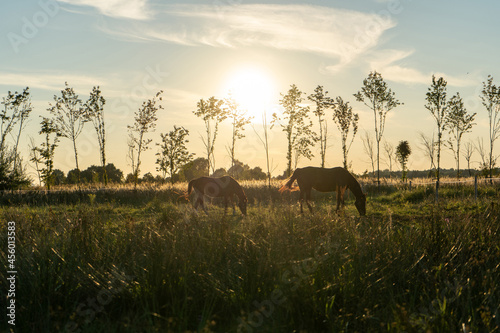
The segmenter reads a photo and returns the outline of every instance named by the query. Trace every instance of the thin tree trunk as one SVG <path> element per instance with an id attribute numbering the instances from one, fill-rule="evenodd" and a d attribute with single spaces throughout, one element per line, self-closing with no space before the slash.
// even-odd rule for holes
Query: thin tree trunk
<path id="1" fill-rule="evenodd" d="M 134 175 L 134 189 L 136 189 L 138 182 L 139 172 L 140 162 L 140 158 L 142 147 L 142 145 L 143 133 L 140 133 L 139 138 L 138 148 L 137 161 L 135 170 Z"/>
<path id="2" fill-rule="evenodd" d="M 326 139 L 323 134 L 323 126 L 322 119 L 320 115 L 318 115 L 320 134 L 320 147 L 321 163 L 321 167 L 324 168 L 325 162 L 325 153 L 326 149 L 324 148 L 326 144 Z"/>
<path id="3" fill-rule="evenodd" d="M 267 133 L 267 129 L 265 129 L 265 141 L 266 159 L 267 173 L 268 183 L 268 187 L 270 190 L 271 186 L 271 177 L 270 170 L 269 157 L 268 138 Z"/>
<path id="4" fill-rule="evenodd" d="M 75 155 L 75 159 L 77 174 L 78 179 L 77 180 L 79 186 L 81 182 L 81 181 L 79 165 L 78 160 L 78 156 L 76 144 L 76 138 L 73 137 L 73 144 Z"/>
<path id="5" fill-rule="evenodd" d="M 492 165 L 493 147 L 493 141 L 494 141 L 492 132 L 493 132 L 492 124 L 493 120 L 492 121 L 493 114 L 493 110 L 491 111 L 490 122 L 490 130 L 489 128 L 490 136 L 490 144 L 489 163 L 489 174 L 490 180 L 492 177 Z"/>
<path id="6" fill-rule="evenodd" d="M 288 145 L 287 158 L 287 177 L 290 177 L 291 175 L 292 156 L 292 144 L 291 140 L 292 134 L 292 128 L 290 127 L 287 134 Z"/>
<path id="7" fill-rule="evenodd" d="M 106 167 L 106 160 L 105 155 L 104 148 L 103 146 L 102 155 L 102 165 L 103 171 L 104 183 L 106 187 L 108 183 L 108 177 Z"/>
<path id="8" fill-rule="evenodd" d="M 171 185 L 174 185 L 174 181 L 173 174 L 174 170 L 172 161 L 171 160 L 169 168 L 170 170 L 170 177 Z"/>
<path id="9" fill-rule="evenodd" d="M 489 175 L 490 179 L 492 178 L 492 174 L 493 160 L 493 140 L 495 139 L 489 139 L 491 140 L 490 145 L 490 150 L 489 167 Z"/>
<path id="10" fill-rule="evenodd" d="M 105 145 L 105 139 L 104 124 L 102 124 L 103 128 L 101 135 L 100 135 L 98 130 L 97 133 L 99 145 L 101 159 L 101 163 L 103 172 L 103 177 L 104 185 L 107 186 L 108 181 L 108 177 L 106 167 Z"/>
<path id="11" fill-rule="evenodd" d="M 231 169 L 233 174 L 232 175 L 234 178 L 234 171 L 235 155 L 235 144 L 236 140 L 235 133 L 235 124 L 233 119 L 233 125 L 232 140 L 231 153 L 230 151 L 231 157 Z"/>
<path id="12" fill-rule="evenodd" d="M 380 141 L 378 139 L 377 142 L 377 180 L 378 188 L 380 188 L 380 170 L 379 161 L 380 163 L 379 155 L 380 151 L 379 149 L 380 145 Z"/>
<path id="13" fill-rule="evenodd" d="M 343 157 L 343 161 L 344 167 L 347 171 L 348 168 L 347 163 L 347 151 L 346 140 L 347 140 L 343 135 L 342 139 L 342 143 Z"/>
<path id="14" fill-rule="evenodd" d="M 441 140 L 442 134 L 439 127 L 438 132 L 438 142 L 437 159 L 437 172 L 436 177 L 437 175 L 437 181 L 439 184 L 440 178 L 440 160 L 441 144 Z"/>
<path id="15" fill-rule="evenodd" d="M 22 129 L 24 118 L 21 117 L 19 128 L 19 130 L 14 147 L 14 161 L 13 170 L 16 175 L 17 173 L 17 159 L 18 161 L 17 154 L 18 146 Z"/>
<path id="16" fill-rule="evenodd" d="M 375 95 L 373 98 L 372 105 L 374 113 L 375 133 L 375 138 L 377 142 L 377 185 L 379 190 L 380 188 L 380 183 L 379 164 L 379 144 L 380 140 L 379 138 L 380 134 L 378 128 L 377 116 L 376 107 L 376 102 Z"/>
<path id="17" fill-rule="evenodd" d="M 323 160 L 322 167 L 324 167 L 326 161 L 326 157 L 327 139 L 327 132 L 328 134 L 327 126 L 327 122 L 325 119 L 324 124 L 324 131 L 323 152 Z"/>

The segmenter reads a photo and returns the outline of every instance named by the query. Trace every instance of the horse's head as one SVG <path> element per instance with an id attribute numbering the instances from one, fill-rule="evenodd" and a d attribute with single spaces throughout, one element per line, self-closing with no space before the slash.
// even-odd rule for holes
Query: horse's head
<path id="1" fill-rule="evenodd" d="M 242 199 L 241 197 L 238 204 L 241 211 L 243 215 L 247 216 L 247 201 L 248 201 L 246 197 L 243 197 Z"/>
<path id="2" fill-rule="evenodd" d="M 366 215 L 366 198 L 365 194 L 362 194 L 356 198 L 355 205 L 361 217 Z"/>

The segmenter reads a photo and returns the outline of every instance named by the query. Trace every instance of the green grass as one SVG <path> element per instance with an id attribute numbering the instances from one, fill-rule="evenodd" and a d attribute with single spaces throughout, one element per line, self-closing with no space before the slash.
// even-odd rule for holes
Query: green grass
<path id="1" fill-rule="evenodd" d="M 93 199 L 86 194 L 68 193 L 51 199 L 50 206 L 38 199 L 22 205 L 22 198 L 15 198 L 20 206 L 1 208 L 0 229 L 6 235 L 6 221 L 16 221 L 17 311 L 16 332 L 52 332 L 61 331 L 104 332 L 183 332 L 187 331 L 218 332 L 289 332 L 293 331 L 322 332 L 417 332 L 500 331 L 500 216 L 496 189 L 483 189 L 482 199 L 475 201 L 469 193 L 456 189 L 443 190 L 439 204 L 434 203 L 433 192 L 422 188 L 410 192 L 403 190 L 368 196 L 367 217 L 359 217 L 350 198 L 343 214 L 335 214 L 332 196 L 315 193 L 315 214 L 298 215 L 297 193 L 280 196 L 276 190 L 249 184 L 245 189 L 250 200 L 247 217 L 224 215 L 220 204 L 209 206 L 210 216 L 193 212 L 190 204 L 178 200 L 178 195 L 168 190 L 144 189 L 140 191 L 116 190 L 115 194 L 99 193 Z M 6 267 L 7 237 L 0 237 L 2 267 Z M 6 273 L 4 268 L 0 273 L 1 290 L 5 290 Z M 6 310 L 6 298 L 1 298 L 0 307 Z M 2 320 L 0 331 L 10 328 Z"/>

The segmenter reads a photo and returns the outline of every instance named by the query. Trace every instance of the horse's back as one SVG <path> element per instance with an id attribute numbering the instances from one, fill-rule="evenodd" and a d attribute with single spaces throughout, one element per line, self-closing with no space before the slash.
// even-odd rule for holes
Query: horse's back
<path id="1" fill-rule="evenodd" d="M 202 193 L 209 196 L 213 197 L 217 197 L 224 196 L 234 193 L 234 188 L 240 188 L 240 186 L 233 178 L 229 176 L 215 177 L 208 177 L 204 176 L 193 180 L 193 187 Z"/>
<path id="2" fill-rule="evenodd" d="M 352 180 L 352 175 L 345 169 L 341 167 L 328 168 L 314 167 L 311 166 L 297 169 L 297 181 L 300 187 L 307 189 L 309 188 L 313 188 L 321 192 L 326 192 L 335 191 L 338 186 L 347 186 Z"/>

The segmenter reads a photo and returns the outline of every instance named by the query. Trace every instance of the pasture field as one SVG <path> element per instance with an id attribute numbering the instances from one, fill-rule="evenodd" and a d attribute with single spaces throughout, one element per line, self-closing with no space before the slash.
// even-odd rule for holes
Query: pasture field
<path id="1" fill-rule="evenodd" d="M 225 215 L 218 201 L 209 207 L 210 216 L 193 212 L 190 203 L 178 199 L 178 189 L 119 189 L 92 193 L 73 191 L 42 195 L 38 193 L 3 195 L 0 222 L 1 283 L 2 295 L 7 288 L 7 221 L 14 221 L 16 226 L 16 332 L 363 332 L 500 332 L 500 233 L 499 188 L 481 186 L 479 200 L 474 200 L 469 188 L 442 188 L 439 203 L 435 203 L 432 189 L 418 188 L 412 191 L 383 188 L 381 193 L 367 195 L 367 217 L 359 217 L 351 198 L 347 199 L 345 211 L 337 216 L 334 210 L 334 195 L 313 193 L 315 214 L 298 215 L 297 193 L 279 194 L 276 187 L 269 189 L 261 184 L 249 184 L 244 187 L 249 199 L 248 217 Z M 0 302 L 3 319 L 7 312 L 6 296 Z M 12 327 L 2 320 L 0 331 L 9 331 Z"/>

